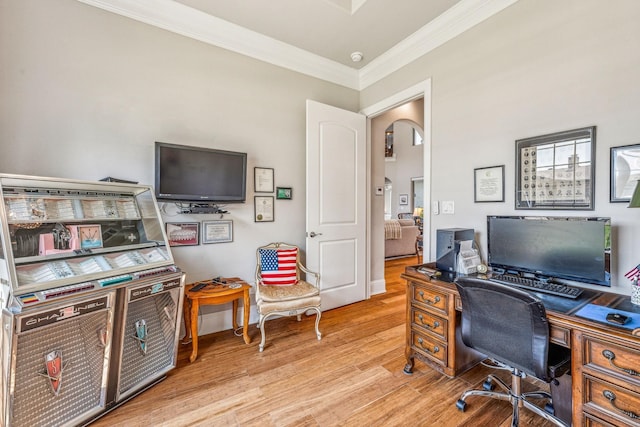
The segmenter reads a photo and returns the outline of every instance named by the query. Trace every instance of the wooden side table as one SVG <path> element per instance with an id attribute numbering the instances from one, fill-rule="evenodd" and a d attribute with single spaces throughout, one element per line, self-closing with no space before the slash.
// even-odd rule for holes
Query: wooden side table
<path id="1" fill-rule="evenodd" d="M 243 328 L 243 336 L 245 344 L 249 344 L 251 340 L 248 334 L 248 329 L 250 310 L 250 301 L 249 292 L 251 286 L 239 278 L 225 278 L 226 284 L 215 283 L 210 280 L 192 283 L 185 286 L 185 295 L 183 309 L 183 313 L 185 325 L 185 336 L 182 340 L 182 344 L 188 344 L 190 340 L 192 343 L 192 352 L 189 361 L 193 362 L 197 359 L 198 345 L 198 323 L 197 319 L 200 305 L 217 305 L 232 302 L 233 306 L 233 325 L 234 331 L 238 328 L 237 319 L 238 302 L 242 297 L 244 305 Z M 191 288 L 200 283 L 207 283 L 208 285 L 198 291 L 190 292 Z M 228 285 L 235 283 L 242 285 L 237 288 L 232 288 Z"/>

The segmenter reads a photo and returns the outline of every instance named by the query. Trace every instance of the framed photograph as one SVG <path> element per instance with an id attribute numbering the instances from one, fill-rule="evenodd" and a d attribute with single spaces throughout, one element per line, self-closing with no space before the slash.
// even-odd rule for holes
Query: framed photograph
<path id="1" fill-rule="evenodd" d="M 171 247 L 178 246 L 192 246 L 199 245 L 199 229 L 200 223 L 196 222 L 186 222 L 184 223 L 165 223 L 167 238 Z"/>
<path id="2" fill-rule="evenodd" d="M 270 168 L 254 167 L 254 177 L 255 193 L 274 193 L 274 169 Z"/>
<path id="3" fill-rule="evenodd" d="M 516 141 L 516 170 L 515 209 L 572 210 L 594 210 L 594 207 L 596 126 L 588 127 L 528 138 Z"/>
<path id="4" fill-rule="evenodd" d="M 504 202 L 504 171 L 505 165 L 474 169 L 474 202 Z"/>
<path id="5" fill-rule="evenodd" d="M 274 196 L 254 196 L 254 222 L 274 222 Z"/>
<path id="6" fill-rule="evenodd" d="M 211 220 L 211 221 L 202 221 L 202 243 L 207 244 L 231 242 L 233 241 L 233 220 Z"/>
<path id="7" fill-rule="evenodd" d="M 292 188 L 290 187 L 277 187 L 276 196 L 277 199 L 281 199 L 288 200 L 292 199 Z"/>
<path id="8" fill-rule="evenodd" d="M 629 202 L 633 194 L 637 181 L 640 180 L 640 144 L 612 147 L 610 157 L 611 164 L 610 175 L 610 202 Z"/>
<path id="9" fill-rule="evenodd" d="M 408 205 L 409 203 L 409 198 L 408 194 L 399 194 L 399 205 Z"/>

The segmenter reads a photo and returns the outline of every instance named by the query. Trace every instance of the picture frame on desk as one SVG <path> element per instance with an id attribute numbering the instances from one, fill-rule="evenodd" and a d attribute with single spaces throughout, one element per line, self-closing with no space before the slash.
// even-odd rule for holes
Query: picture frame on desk
<path id="1" fill-rule="evenodd" d="M 501 165 L 497 166 L 478 168 L 474 169 L 474 202 L 478 203 L 483 202 L 504 202 L 505 198 L 504 182 L 505 176 L 505 165 Z"/>
<path id="2" fill-rule="evenodd" d="M 627 203 L 631 200 L 637 181 L 640 180 L 640 144 L 612 147 L 610 149 L 610 203 Z"/>
<path id="3" fill-rule="evenodd" d="M 233 220 L 211 220 L 211 221 L 202 221 L 202 243 L 205 244 L 224 243 L 233 241 Z"/>
<path id="4" fill-rule="evenodd" d="M 199 245 L 199 238 L 200 236 L 199 231 L 200 223 L 196 222 L 167 222 L 165 225 L 168 242 L 171 247 L 188 246 L 195 246 Z"/>

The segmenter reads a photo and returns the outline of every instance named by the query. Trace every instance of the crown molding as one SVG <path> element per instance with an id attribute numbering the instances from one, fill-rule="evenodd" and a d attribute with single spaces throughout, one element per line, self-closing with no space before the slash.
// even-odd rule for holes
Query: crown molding
<path id="1" fill-rule="evenodd" d="M 213 16 L 171 0 L 77 0 L 83 3 L 151 25 L 265 62 L 356 90 L 362 90 L 394 72 L 519 0 L 463 0 L 434 20 L 359 70 L 352 68 Z M 364 1 L 353 3 L 361 5 Z"/>
<path id="2" fill-rule="evenodd" d="M 518 1 L 519 0 L 462 0 L 450 9 L 381 55 L 359 70 L 359 91 L 373 84 L 447 42 Z"/>
<path id="3" fill-rule="evenodd" d="M 278 66 L 357 90 L 359 85 L 357 70 L 347 66 L 255 32 L 171 0 L 77 0 L 83 3 L 188 37 Z"/>

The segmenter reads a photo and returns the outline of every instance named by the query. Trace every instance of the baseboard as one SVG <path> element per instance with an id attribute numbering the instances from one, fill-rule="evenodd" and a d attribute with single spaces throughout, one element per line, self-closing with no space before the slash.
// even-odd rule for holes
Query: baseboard
<path id="1" fill-rule="evenodd" d="M 381 294 L 386 292 L 386 283 L 384 279 L 373 281 L 372 281 L 370 285 L 370 295 L 372 295 Z"/>

